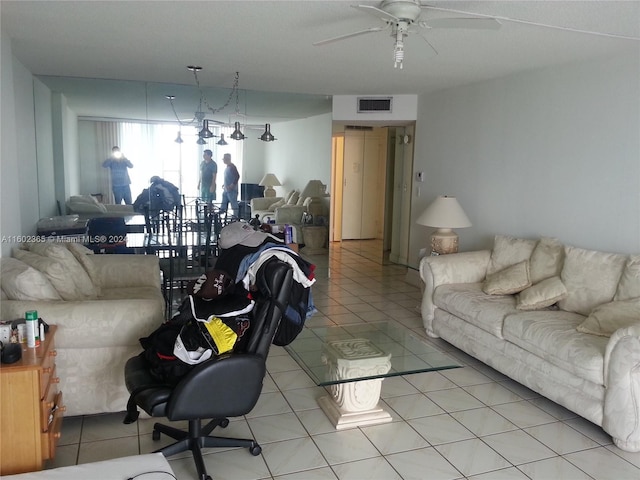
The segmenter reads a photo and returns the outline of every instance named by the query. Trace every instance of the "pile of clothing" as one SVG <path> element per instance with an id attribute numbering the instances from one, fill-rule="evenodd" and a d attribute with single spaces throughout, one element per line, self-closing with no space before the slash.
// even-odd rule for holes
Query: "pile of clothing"
<path id="1" fill-rule="evenodd" d="M 149 188 L 145 188 L 138 196 L 134 202 L 133 207 L 135 212 L 144 213 L 146 207 L 151 212 L 170 211 L 181 204 L 181 196 L 178 188 L 174 185 L 158 176 L 153 176 L 150 180 L 151 184 Z"/>
<path id="2" fill-rule="evenodd" d="M 251 315 L 256 299 L 265 294 L 260 287 L 260 269 L 274 257 L 289 264 L 293 271 L 293 283 L 290 293 L 290 299 L 273 341 L 277 345 L 286 345 L 293 341 L 302 330 L 307 319 L 316 312 L 312 298 L 311 287 L 315 282 L 315 266 L 302 258 L 279 239 L 271 234 L 256 230 L 246 222 L 233 222 L 222 229 L 219 240 L 220 254 L 214 268 L 188 284 L 186 297 L 175 315 L 150 335 L 140 340 L 153 374 L 161 381 L 168 384 L 175 384 L 194 366 L 214 356 L 231 351 L 242 351 L 251 331 Z"/>

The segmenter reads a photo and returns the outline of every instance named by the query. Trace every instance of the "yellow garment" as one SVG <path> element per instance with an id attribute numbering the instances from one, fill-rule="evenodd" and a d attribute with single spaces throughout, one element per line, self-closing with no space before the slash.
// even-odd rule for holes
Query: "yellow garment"
<path id="1" fill-rule="evenodd" d="M 237 334 L 219 318 L 212 315 L 204 324 L 208 332 L 215 343 L 218 354 L 222 354 L 232 350 L 237 340 Z"/>

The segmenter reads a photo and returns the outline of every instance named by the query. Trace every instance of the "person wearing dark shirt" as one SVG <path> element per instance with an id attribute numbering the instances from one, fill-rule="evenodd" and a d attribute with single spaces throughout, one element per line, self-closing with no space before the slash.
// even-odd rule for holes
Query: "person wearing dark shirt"
<path id="1" fill-rule="evenodd" d="M 103 162 L 102 166 L 111 170 L 111 180 L 112 190 L 114 197 L 115 204 L 121 204 L 122 200 L 127 205 L 132 205 L 131 191 L 130 187 L 131 181 L 128 172 L 128 168 L 133 168 L 133 164 L 123 155 L 118 147 L 114 146 L 110 157 Z"/>
<path id="2" fill-rule="evenodd" d="M 223 157 L 223 161 L 226 166 L 224 173 L 224 181 L 222 199 L 220 210 L 220 212 L 226 214 L 229 205 L 230 203 L 234 217 L 238 217 L 239 212 L 238 197 L 238 184 L 240 176 L 236 166 L 231 161 L 231 154 L 225 153 Z"/>
<path id="3" fill-rule="evenodd" d="M 203 151 L 203 160 L 200 165 L 200 179 L 198 184 L 198 188 L 200 192 L 200 198 L 210 204 L 216 199 L 217 164 L 212 158 L 212 151 L 208 149 Z"/>

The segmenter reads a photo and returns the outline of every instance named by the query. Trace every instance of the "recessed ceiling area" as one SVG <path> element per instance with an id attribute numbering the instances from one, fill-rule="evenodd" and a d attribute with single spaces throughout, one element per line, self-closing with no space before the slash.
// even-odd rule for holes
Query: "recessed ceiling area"
<path id="1" fill-rule="evenodd" d="M 146 114 L 155 115 L 151 95 L 169 94 L 156 84 L 175 84 L 179 104 L 182 85 L 194 87 L 192 74 L 185 67 L 191 63 L 204 67 L 199 76 L 202 87 L 212 87 L 227 95 L 237 71 L 240 75 L 240 89 L 246 92 L 246 108 L 259 117 L 267 112 L 257 110 L 264 107 L 276 118 L 291 115 L 277 108 L 284 102 L 280 94 L 312 94 L 311 98 L 287 96 L 290 101 L 315 104 L 334 94 L 357 95 L 422 94 L 538 68 L 615 54 L 638 47 L 638 41 L 577 32 L 581 30 L 640 38 L 640 1 L 431 1 L 425 5 L 523 20 L 531 24 L 502 21 L 500 30 L 472 30 L 457 28 L 420 29 L 420 34 L 409 34 L 404 41 L 404 69 L 393 68 L 393 38 L 383 30 L 315 47 L 313 42 L 384 25 L 382 20 L 351 5 L 381 6 L 381 1 L 315 1 L 27 1 L 3 0 L 0 4 L 3 39 L 10 38 L 15 57 L 31 72 L 41 76 L 121 80 L 147 82 Z M 420 20 L 469 16 L 422 8 Z M 549 28 L 532 24 L 544 24 L 576 30 Z"/>

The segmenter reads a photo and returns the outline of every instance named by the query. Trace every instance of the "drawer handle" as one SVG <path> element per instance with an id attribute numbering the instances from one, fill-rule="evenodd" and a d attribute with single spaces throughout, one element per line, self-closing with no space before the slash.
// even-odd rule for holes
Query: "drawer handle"
<path id="1" fill-rule="evenodd" d="M 52 372 L 52 368 L 50 367 L 46 367 L 42 369 L 45 374 L 50 374 Z"/>
<path id="2" fill-rule="evenodd" d="M 53 357 L 57 356 L 57 351 L 55 350 L 53 350 L 49 352 L 49 356 L 53 356 Z"/>
<path id="3" fill-rule="evenodd" d="M 57 432 L 53 435 L 55 439 L 59 440 L 61 437 L 61 432 Z"/>
<path id="4" fill-rule="evenodd" d="M 60 382 L 60 378 L 58 377 L 54 377 L 56 378 L 51 379 L 51 383 L 59 384 L 58 383 Z"/>

